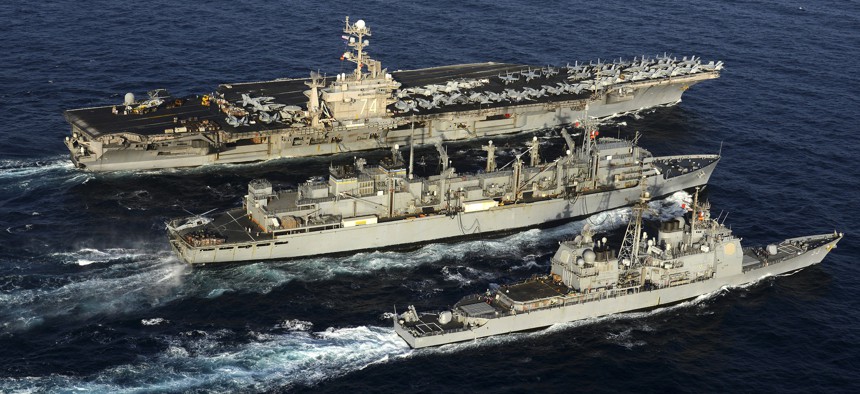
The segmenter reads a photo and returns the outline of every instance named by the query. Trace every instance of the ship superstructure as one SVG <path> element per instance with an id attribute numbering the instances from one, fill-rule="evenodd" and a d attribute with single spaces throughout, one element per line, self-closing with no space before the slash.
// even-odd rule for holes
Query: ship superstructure
<path id="1" fill-rule="evenodd" d="M 222 84 L 210 94 L 174 98 L 165 89 L 152 90 L 146 99 L 138 100 L 129 92 L 122 104 L 65 111 L 65 116 L 73 131 L 65 141 L 76 166 L 95 171 L 126 170 L 193 166 L 328 154 L 384 148 L 412 143 L 429 144 L 545 129 L 586 119 L 585 114 L 598 118 L 679 102 L 684 91 L 700 81 L 720 77 L 722 62 L 703 62 L 698 58 L 662 56 L 582 64 L 576 63 L 560 67 L 497 63 L 477 63 L 390 72 L 368 54 L 370 29 L 361 19 L 352 24 L 347 17 L 343 31 L 349 49 L 341 59 L 355 63 L 354 71 L 328 76 L 313 71 L 309 78 L 287 79 L 259 82 Z"/>
<path id="2" fill-rule="evenodd" d="M 710 216 L 709 204 L 693 203 L 694 209 L 687 215 L 661 223 L 657 234 L 653 236 L 642 230 L 642 213 L 647 207 L 648 193 L 642 193 L 620 249 L 609 248 L 606 238 L 594 239 L 594 234 L 586 227 L 575 239 L 562 242 L 551 261 L 551 274 L 463 298 L 449 311 L 419 314 L 411 305 L 406 312 L 394 318 L 395 331 L 414 348 L 440 345 L 549 326 L 554 324 L 667 305 L 715 292 L 726 286 L 737 286 L 753 282 L 763 277 L 795 271 L 820 262 L 842 237 L 841 232 L 788 239 L 765 247 L 742 247 L 739 239 L 722 223 Z"/>
<path id="3" fill-rule="evenodd" d="M 251 181 L 242 207 L 216 215 L 212 221 L 196 224 L 197 217 L 173 220 L 168 227 L 171 244 L 183 261 L 200 264 L 287 258 L 368 250 L 504 232 L 563 221 L 630 204 L 636 201 L 641 186 L 656 195 L 664 195 L 706 183 L 719 159 L 719 155 L 694 155 L 654 157 L 647 151 L 629 141 L 597 137 L 595 132 L 582 132 L 582 144 L 576 145 L 570 135 L 562 130 L 569 148 L 564 155 L 549 163 L 542 162 L 537 141 L 530 143 L 528 149 L 509 163 L 496 163 L 492 140 L 484 148 L 488 153 L 486 172 L 460 175 L 450 164 L 445 149 L 439 144 L 441 173 L 427 178 L 414 177 L 395 146 L 390 159 L 374 167 L 357 158 L 353 166 L 331 167 L 328 179 L 311 181 L 300 185 L 297 190 L 275 192 L 268 180 Z M 531 157 L 528 164 L 522 159 L 527 153 Z"/>

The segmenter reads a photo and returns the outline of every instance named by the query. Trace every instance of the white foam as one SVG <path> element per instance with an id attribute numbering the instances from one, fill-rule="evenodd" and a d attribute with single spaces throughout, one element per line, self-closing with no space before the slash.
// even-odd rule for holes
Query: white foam
<path id="1" fill-rule="evenodd" d="M 169 320 L 167 320 L 163 318 L 153 318 L 149 319 L 143 319 L 141 320 L 141 324 L 145 326 L 151 326 L 158 325 L 164 323 L 169 323 Z"/>
<path id="2" fill-rule="evenodd" d="M 68 376 L 60 375 L 5 381 L 0 384 L 0 391 L 11 391 L 36 387 L 45 391 L 126 392 L 152 391 L 157 392 L 214 391 L 219 392 L 288 390 L 299 385 L 309 385 L 341 376 L 380 363 L 386 363 L 409 356 L 412 352 L 406 343 L 397 336 L 391 328 L 369 327 L 362 326 L 351 328 L 332 328 L 316 333 L 293 331 L 283 334 L 250 335 L 257 340 L 236 345 L 225 344 L 223 339 L 230 332 L 221 331 L 211 332 L 197 331 L 169 339 L 165 351 L 141 362 L 113 367 L 91 376 Z"/>
<path id="3" fill-rule="evenodd" d="M 309 331 L 313 328 L 313 323 L 297 319 L 286 320 L 275 327 L 278 328 L 285 329 L 291 331 Z"/>
<path id="4" fill-rule="evenodd" d="M 112 263 L 143 258 L 150 256 L 142 251 L 134 249 L 116 248 L 101 250 L 93 248 L 85 247 L 77 251 L 69 252 L 58 252 L 52 253 L 48 256 L 60 258 L 65 264 L 87 265 L 97 263 Z"/>
<path id="5" fill-rule="evenodd" d="M 136 250 L 118 249 L 100 250 L 86 247 L 76 252 L 56 253 L 48 256 L 57 257 L 69 264 L 92 266 L 86 269 L 48 279 L 42 287 L 21 289 L 0 293 L 0 321 L 5 321 L 4 330 L 13 331 L 26 330 L 41 324 L 48 319 L 60 319 L 83 320 L 99 314 L 123 314 L 144 310 L 184 296 L 184 273 L 189 268 L 179 263 L 168 253 L 148 255 Z"/>
<path id="6" fill-rule="evenodd" d="M 477 281 L 485 281 L 495 278 L 492 273 L 465 266 L 456 266 L 452 267 L 448 266 L 444 266 L 441 270 L 443 276 L 445 280 L 459 283 L 459 287 L 463 287 L 471 284 Z"/>
<path id="7" fill-rule="evenodd" d="M 513 266 L 510 268 L 512 271 L 525 270 L 529 270 L 544 267 L 538 263 L 537 256 L 532 254 L 529 255 L 523 256 L 522 260 L 523 260 L 522 264 Z"/>
<path id="8" fill-rule="evenodd" d="M 63 175 L 68 175 L 74 171 L 74 167 L 70 160 L 64 155 L 40 159 L 8 160 L 0 160 L 0 179 L 4 179 L 19 180 L 18 185 L 23 188 L 29 187 L 31 180 L 44 180 L 45 176 L 50 174 Z"/>

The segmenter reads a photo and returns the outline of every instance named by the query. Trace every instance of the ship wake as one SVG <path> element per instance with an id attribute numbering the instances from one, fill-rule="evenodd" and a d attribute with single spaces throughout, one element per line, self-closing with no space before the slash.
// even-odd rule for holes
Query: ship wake
<path id="1" fill-rule="evenodd" d="M 233 345 L 226 337 L 234 333 L 227 330 L 211 331 L 196 331 L 160 339 L 166 350 L 140 362 L 112 367 L 90 376 L 76 376 L 58 375 L 6 379 L 0 386 L 5 393 L 36 388 L 47 391 L 124 392 L 152 391 L 157 392 L 193 392 L 197 391 L 218 392 L 263 392 L 287 390 L 301 386 L 308 386 L 375 365 L 410 356 L 412 352 L 391 328 L 361 326 L 349 328 L 330 328 L 315 333 L 298 330 L 281 333 L 246 333 L 252 340 Z"/>

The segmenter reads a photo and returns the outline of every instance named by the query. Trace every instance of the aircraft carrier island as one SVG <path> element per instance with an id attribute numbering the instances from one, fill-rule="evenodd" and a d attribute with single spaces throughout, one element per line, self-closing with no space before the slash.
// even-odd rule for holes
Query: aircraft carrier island
<path id="1" fill-rule="evenodd" d="M 723 67 L 722 62 L 703 62 L 700 58 L 663 56 L 568 64 L 562 67 L 487 62 L 390 72 L 367 53 L 371 31 L 362 19 L 352 23 L 346 18 L 343 37 L 349 47 L 341 59 L 355 63 L 354 71 L 327 77 L 313 71 L 308 78 L 224 84 L 211 93 L 176 98 L 163 88 L 150 91 L 144 100 L 127 93 L 123 102 L 100 107 L 67 110 L 64 115 L 71 126 L 71 135 L 64 140 L 75 166 L 94 171 L 134 170 L 196 166 L 212 163 L 231 163 L 328 154 L 393 147 L 397 144 L 426 144 L 540 130 L 591 118 L 600 118 L 678 102 L 689 87 L 703 80 L 718 78 Z"/>

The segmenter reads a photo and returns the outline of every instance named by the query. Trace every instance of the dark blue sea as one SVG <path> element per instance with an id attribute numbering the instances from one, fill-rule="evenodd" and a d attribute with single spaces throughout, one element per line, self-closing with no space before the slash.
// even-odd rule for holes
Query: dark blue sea
<path id="1" fill-rule="evenodd" d="M 206 2 L 97 0 L 49 2 L 26 0 L 0 3 L 0 392 L 576 392 L 860 392 L 860 249 L 857 244 L 860 180 L 860 99 L 860 3 L 856 1 L 600 1 L 363 2 L 210 0 Z M 165 221 L 169 218 L 237 206 L 250 179 L 267 177 L 278 187 L 290 187 L 353 157 L 339 156 L 191 169 L 101 174 L 82 172 L 72 167 L 61 140 L 70 132 L 61 112 L 66 109 L 121 103 L 124 93 L 166 88 L 177 95 L 209 92 L 222 83 L 305 76 L 313 69 L 333 75 L 345 69 L 340 28 L 345 15 L 366 20 L 373 31 L 370 52 L 391 70 L 486 61 L 563 65 L 568 62 L 663 54 L 725 61 L 722 77 L 693 86 L 680 104 L 615 119 L 600 126 L 602 135 L 641 136 L 640 143 L 657 154 L 722 153 L 723 158 L 705 194 L 747 246 L 802 235 L 844 230 L 846 238 L 821 264 L 788 276 L 763 278 L 751 286 L 728 289 L 678 306 L 556 326 L 542 330 L 433 349 L 411 350 L 392 332 L 389 315 L 413 302 L 419 310 L 444 308 L 465 295 L 546 272 L 558 241 L 573 235 L 587 222 L 614 238 L 623 231 L 629 212 L 618 210 L 550 229 L 533 229 L 499 238 L 427 245 L 416 249 L 242 265 L 212 269 L 190 269 L 173 256 L 166 241 Z M 452 144 L 452 159 L 460 171 L 478 170 L 482 164 L 481 142 Z M 556 131 L 539 132 L 546 158 L 564 149 Z M 516 153 L 531 134 L 500 140 L 501 155 Z M 436 170 L 434 150 L 418 149 L 419 172 Z"/>

